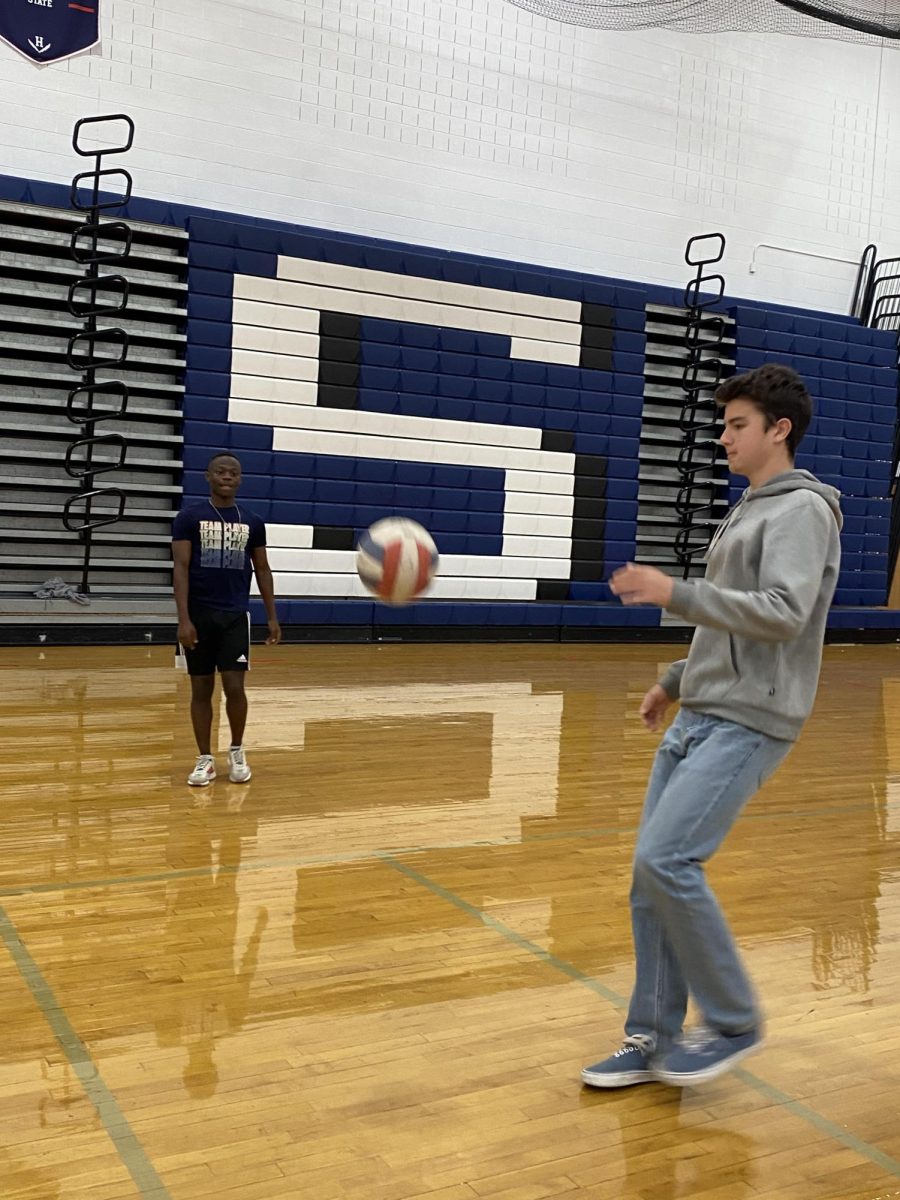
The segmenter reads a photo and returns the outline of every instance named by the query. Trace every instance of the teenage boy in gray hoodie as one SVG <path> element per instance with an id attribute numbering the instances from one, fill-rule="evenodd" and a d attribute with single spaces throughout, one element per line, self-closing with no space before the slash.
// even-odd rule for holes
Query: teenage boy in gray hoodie
<path id="1" fill-rule="evenodd" d="M 650 778 L 634 856 L 631 904 L 637 974 L 621 1050 L 582 1071 L 583 1082 L 596 1087 L 618 1087 L 656 1080 L 678 1087 L 705 1082 L 727 1071 L 762 1045 L 761 1013 L 728 925 L 705 878 L 703 865 L 721 844 L 745 804 L 788 754 L 813 706 L 820 670 L 825 625 L 839 570 L 841 517 L 838 492 L 792 464 L 813 412 L 810 396 L 797 373 L 785 366 L 769 365 L 726 381 L 715 394 L 726 424 L 722 438 L 732 472 L 747 477 L 750 486 L 719 528 L 707 554 L 708 569 L 704 580 L 677 581 L 653 567 L 629 564 L 612 575 L 611 590 L 626 604 L 655 604 L 697 626 L 687 658 L 672 665 L 644 697 L 639 713 L 647 729 L 658 729 L 671 702 L 679 698 L 682 707 L 658 748 Z M 692 1035 L 681 1036 L 689 993 L 694 998 L 705 1024 Z"/>

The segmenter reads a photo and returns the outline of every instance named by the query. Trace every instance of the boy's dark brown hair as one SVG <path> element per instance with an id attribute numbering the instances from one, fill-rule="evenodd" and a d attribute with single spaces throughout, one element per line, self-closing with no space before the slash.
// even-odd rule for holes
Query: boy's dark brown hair
<path id="1" fill-rule="evenodd" d="M 719 386 L 715 394 L 715 401 L 719 408 L 738 398 L 748 399 L 765 416 L 767 429 L 783 418 L 790 419 L 792 428 L 785 442 L 792 459 L 810 423 L 813 412 L 812 399 L 799 374 L 790 367 L 777 364 L 767 364 L 752 371 L 732 377 Z"/>

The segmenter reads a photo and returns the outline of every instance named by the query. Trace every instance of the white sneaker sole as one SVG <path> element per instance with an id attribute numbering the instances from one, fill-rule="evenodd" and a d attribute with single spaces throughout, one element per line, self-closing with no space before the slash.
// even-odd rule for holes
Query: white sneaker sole
<path id="1" fill-rule="evenodd" d="M 189 777 L 187 781 L 188 785 L 192 787 L 206 787 L 215 780 L 216 775 L 212 775 L 195 781 L 193 778 Z"/>
<path id="2" fill-rule="evenodd" d="M 675 1087 L 685 1087 L 709 1082 L 727 1073 L 748 1057 L 756 1053 L 764 1047 L 766 1041 L 762 1039 L 746 1049 L 736 1052 L 724 1060 L 707 1068 L 689 1073 L 667 1072 L 664 1068 L 658 1067 L 653 1069 L 653 1077 L 660 1082 Z"/>
<path id="3" fill-rule="evenodd" d="M 252 772 L 248 771 L 245 775 L 237 776 L 229 773 L 229 781 L 236 784 L 249 782 L 252 777 Z"/>
<path id="4" fill-rule="evenodd" d="M 623 1072 L 614 1074 L 602 1073 L 593 1073 L 586 1068 L 581 1071 L 581 1080 L 588 1086 L 613 1089 L 647 1083 L 657 1082 L 656 1076 L 648 1070 L 636 1072 Z"/>

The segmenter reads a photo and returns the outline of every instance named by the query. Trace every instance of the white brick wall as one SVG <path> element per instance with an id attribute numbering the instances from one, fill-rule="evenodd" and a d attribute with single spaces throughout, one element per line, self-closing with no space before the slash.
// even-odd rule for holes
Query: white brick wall
<path id="1" fill-rule="evenodd" d="M 791 249 L 855 260 L 870 239 L 887 255 L 900 253 L 900 49 L 764 35 L 599 32 L 560 25 L 493 0 L 105 0 L 101 52 L 40 70 L 0 44 L 0 172 L 45 180 L 66 181 L 76 169 L 68 138 L 75 118 L 104 111 L 127 110 L 138 123 L 137 144 L 129 160 L 139 194 L 353 232 L 648 281 L 684 283 L 683 244 L 690 234 L 718 228 L 729 240 L 725 270 L 730 293 L 844 310 L 853 276 L 851 264 L 793 254 Z"/>

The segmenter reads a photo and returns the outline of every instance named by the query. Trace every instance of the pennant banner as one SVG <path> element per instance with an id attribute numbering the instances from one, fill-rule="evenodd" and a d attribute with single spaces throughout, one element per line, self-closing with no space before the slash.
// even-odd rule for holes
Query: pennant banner
<path id="1" fill-rule="evenodd" d="M 90 49 L 99 42 L 99 14 L 100 0 L 0 0 L 0 38 L 35 63 L 42 64 L 57 62 Z"/>

